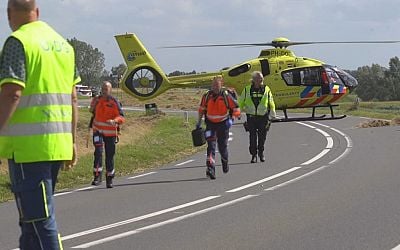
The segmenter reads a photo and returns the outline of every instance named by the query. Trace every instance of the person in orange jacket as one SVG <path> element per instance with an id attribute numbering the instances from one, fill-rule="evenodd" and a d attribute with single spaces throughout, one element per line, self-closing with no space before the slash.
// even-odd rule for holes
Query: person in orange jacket
<path id="1" fill-rule="evenodd" d="M 121 105 L 118 100 L 111 95 L 112 89 L 111 82 L 105 81 L 102 86 L 102 92 L 100 96 L 93 98 L 90 109 L 93 115 L 92 130 L 93 128 L 93 143 L 95 147 L 94 156 L 94 166 L 93 170 L 94 178 L 91 185 L 100 185 L 102 181 L 102 164 L 103 146 L 105 150 L 106 180 L 106 188 L 112 188 L 113 186 L 112 180 L 115 174 L 114 163 L 114 158 L 116 147 L 115 145 L 117 141 L 119 125 L 125 122 L 125 120 Z"/>
<path id="2" fill-rule="evenodd" d="M 205 120 L 206 126 L 205 135 L 207 142 L 207 154 L 206 167 L 207 165 L 206 175 L 211 179 L 215 179 L 215 158 L 216 144 L 218 144 L 218 149 L 220 153 L 223 172 L 226 173 L 229 171 L 228 158 L 228 148 L 227 148 L 229 136 L 229 130 L 233 122 L 233 118 L 236 118 L 240 116 L 240 110 L 236 99 L 231 92 L 224 88 L 222 88 L 223 82 L 222 76 L 215 76 L 212 82 L 211 90 L 210 90 L 202 96 L 201 102 L 198 111 L 198 121 L 195 128 L 201 128 L 202 117 L 205 116 Z"/>

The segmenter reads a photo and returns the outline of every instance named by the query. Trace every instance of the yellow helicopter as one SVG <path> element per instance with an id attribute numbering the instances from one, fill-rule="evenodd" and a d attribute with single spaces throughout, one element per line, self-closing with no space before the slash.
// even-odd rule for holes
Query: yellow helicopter
<path id="1" fill-rule="evenodd" d="M 181 88 L 205 86 L 210 86 L 213 76 L 222 75 L 226 86 L 235 89 L 239 94 L 248 83 L 253 71 L 261 71 L 267 84 L 273 93 L 276 108 L 283 111 L 285 117 L 274 121 L 279 122 L 313 120 L 342 119 L 346 115 L 334 116 L 333 107 L 338 105 L 334 103 L 350 93 L 358 84 L 357 80 L 348 73 L 334 66 L 328 65 L 318 60 L 304 57 L 297 57 L 292 51 L 287 49 L 288 46 L 297 45 L 323 43 L 396 43 L 400 41 L 370 41 L 348 42 L 292 42 L 282 37 L 274 39 L 271 43 L 242 43 L 171 46 L 162 48 L 178 48 L 240 46 L 272 46 L 272 49 L 263 49 L 258 57 L 216 72 L 167 77 L 148 51 L 135 34 L 129 33 L 115 36 L 126 64 L 127 68 L 120 82 L 120 86 L 129 94 L 140 100 L 145 100 L 153 98 L 172 88 Z M 310 117 L 289 118 L 286 110 L 295 108 L 312 108 L 312 113 Z M 331 117 L 314 115 L 317 107 L 330 107 Z"/>

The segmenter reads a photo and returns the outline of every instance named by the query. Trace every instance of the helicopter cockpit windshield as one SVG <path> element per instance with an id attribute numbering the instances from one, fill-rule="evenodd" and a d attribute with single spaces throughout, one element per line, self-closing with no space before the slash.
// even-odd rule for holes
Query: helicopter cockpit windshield
<path id="1" fill-rule="evenodd" d="M 334 66 L 328 65 L 324 65 L 325 70 L 327 74 L 330 78 L 330 81 L 337 84 L 343 84 L 351 90 L 355 88 L 358 84 L 358 81 L 352 76 L 348 73 Z"/>

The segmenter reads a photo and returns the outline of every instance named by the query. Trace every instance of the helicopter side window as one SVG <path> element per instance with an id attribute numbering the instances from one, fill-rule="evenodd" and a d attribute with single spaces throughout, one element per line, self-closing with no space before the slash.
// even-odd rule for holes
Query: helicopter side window
<path id="1" fill-rule="evenodd" d="M 228 72 L 228 75 L 232 77 L 237 76 L 250 70 L 251 67 L 250 64 L 244 64 L 234 68 Z"/>
<path id="2" fill-rule="evenodd" d="M 320 86 L 323 84 L 322 73 L 321 75 L 322 69 L 321 67 L 309 67 L 307 68 L 300 68 L 287 70 L 282 72 L 282 76 L 285 81 L 287 85 L 294 86 Z"/>

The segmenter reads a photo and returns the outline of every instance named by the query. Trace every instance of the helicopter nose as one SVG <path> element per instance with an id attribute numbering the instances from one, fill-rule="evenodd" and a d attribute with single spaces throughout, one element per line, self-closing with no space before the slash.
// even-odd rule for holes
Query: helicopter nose
<path id="1" fill-rule="evenodd" d="M 358 82 L 357 79 L 348 73 L 344 71 L 343 70 L 341 74 L 339 74 L 342 79 L 344 83 L 349 89 L 351 91 L 357 87 L 358 86 Z"/>
<path id="2" fill-rule="evenodd" d="M 340 78 L 345 86 L 350 90 L 350 92 L 358 86 L 358 82 L 356 78 L 354 77 L 349 73 L 343 70 L 336 67 L 328 67 L 332 70 L 337 73 L 337 74 Z"/>

